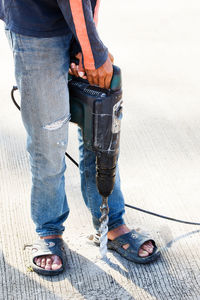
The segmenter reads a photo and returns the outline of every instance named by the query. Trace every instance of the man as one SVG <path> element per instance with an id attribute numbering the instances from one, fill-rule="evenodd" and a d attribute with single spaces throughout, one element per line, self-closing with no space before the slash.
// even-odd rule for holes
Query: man
<path id="1" fill-rule="evenodd" d="M 32 259 L 34 271 L 47 275 L 54 275 L 63 271 L 66 263 L 63 248 L 62 234 L 64 230 L 63 224 L 69 213 L 65 192 L 64 176 L 65 168 L 65 153 L 68 137 L 68 125 L 70 118 L 68 89 L 67 85 L 69 65 L 72 74 L 86 77 L 91 85 L 98 85 L 103 88 L 109 88 L 112 76 L 112 57 L 98 35 L 95 24 L 97 17 L 100 0 L 0 0 L 0 17 L 6 24 L 6 32 L 14 57 L 16 81 L 21 95 L 21 110 L 23 122 L 27 132 L 27 149 L 30 155 L 30 161 L 32 176 L 31 207 L 32 218 L 36 226 L 36 231 L 40 238 L 33 246 L 33 255 Z M 129 229 L 125 224 L 123 219 L 124 209 L 124 200 L 120 188 L 119 172 L 117 168 L 115 187 L 112 194 L 109 198 L 109 230 L 108 234 L 109 246 L 125 257 L 135 262 L 146 263 L 154 260 L 159 256 L 159 252 L 154 242 L 149 238 Z M 92 215 L 94 226 L 98 231 L 99 223 L 101 198 L 97 190 L 95 182 L 95 154 L 85 148 L 82 139 L 81 131 L 79 129 L 79 143 L 81 186 L 83 198 Z M 79 65 L 70 64 L 70 48 L 79 60 Z"/>

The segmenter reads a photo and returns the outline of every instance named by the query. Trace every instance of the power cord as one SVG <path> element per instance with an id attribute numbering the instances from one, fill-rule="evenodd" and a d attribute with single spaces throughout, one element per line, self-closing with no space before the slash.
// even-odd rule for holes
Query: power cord
<path id="1" fill-rule="evenodd" d="M 125 204 L 126 207 L 131 208 L 138 211 L 151 215 L 161 218 L 176 222 L 185 224 L 192 225 L 200 226 L 200 223 L 187 221 L 174 218 L 162 215 L 146 210 L 133 206 L 129 204 Z M 11 97 L 14 104 L 17 108 L 19 111 L 20 109 L 20 107 L 16 101 L 14 96 L 14 92 L 19 89 L 15 86 L 14 85 L 11 91 Z M 79 168 L 79 164 L 66 152 L 65 151 L 65 155 L 71 160 L 74 165 Z"/>

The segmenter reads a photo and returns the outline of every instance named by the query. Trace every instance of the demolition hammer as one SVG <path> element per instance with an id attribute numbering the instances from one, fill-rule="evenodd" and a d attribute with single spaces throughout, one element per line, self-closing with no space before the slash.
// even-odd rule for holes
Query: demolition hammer
<path id="1" fill-rule="evenodd" d="M 99 193 L 102 197 L 102 204 L 100 208 L 102 214 L 100 220 L 100 226 L 99 230 L 100 236 L 100 252 L 102 257 L 106 256 L 107 248 L 108 216 L 109 211 L 108 202 L 108 196 L 112 193 L 114 186 L 117 161 L 119 153 L 120 130 L 121 126 L 122 108 L 121 70 L 117 66 L 113 66 L 113 75 L 110 88 L 109 90 L 99 88 L 99 87 L 89 85 L 88 81 L 80 78 L 73 77 L 69 77 L 69 83 L 68 83 L 70 99 L 70 103 L 71 121 L 77 124 L 81 128 L 85 147 L 90 150 L 96 153 L 96 182 Z"/>

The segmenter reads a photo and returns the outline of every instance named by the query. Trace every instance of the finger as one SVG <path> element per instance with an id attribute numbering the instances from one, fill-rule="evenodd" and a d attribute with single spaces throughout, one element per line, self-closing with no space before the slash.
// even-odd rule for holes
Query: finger
<path id="1" fill-rule="evenodd" d="M 78 65 L 75 65 L 74 72 L 75 76 L 78 77 L 79 76 L 78 73 Z"/>
<path id="2" fill-rule="evenodd" d="M 79 61 L 79 66 L 78 67 L 79 71 L 85 71 L 85 70 L 82 63 L 82 57 Z"/>
<path id="3" fill-rule="evenodd" d="M 100 77 L 99 80 L 99 87 L 101 88 L 105 88 L 105 82 L 104 77 Z"/>
<path id="4" fill-rule="evenodd" d="M 74 76 L 78 77 L 78 67 L 75 63 L 71 63 L 71 67 L 70 65 L 71 69 L 71 70 Z"/>
<path id="5" fill-rule="evenodd" d="M 114 58 L 112 54 L 110 53 L 109 52 L 109 57 L 112 63 L 114 63 Z"/>
<path id="6" fill-rule="evenodd" d="M 79 63 L 78 67 L 78 71 L 80 71 L 85 72 L 85 70 L 82 64 L 83 63 Z"/>
<path id="7" fill-rule="evenodd" d="M 82 53 L 80 51 L 78 54 L 77 53 L 75 57 L 78 59 L 79 59 L 79 62 L 82 58 Z"/>
<path id="8" fill-rule="evenodd" d="M 82 54 L 81 57 L 79 61 L 78 69 L 78 73 L 81 78 L 83 78 L 85 75 L 85 70 L 82 63 Z"/>
<path id="9" fill-rule="evenodd" d="M 99 85 L 99 76 L 97 75 L 96 74 L 93 78 L 93 84 L 97 86 Z"/>
<path id="10" fill-rule="evenodd" d="M 71 63 L 70 66 L 71 70 L 73 71 L 75 69 L 76 65 L 75 63 Z"/>
<path id="11" fill-rule="evenodd" d="M 111 79 L 112 79 L 112 75 L 107 75 L 105 79 L 105 87 L 106 89 L 110 89 Z"/>
<path id="12" fill-rule="evenodd" d="M 89 75 L 87 75 L 87 78 L 90 85 L 91 85 L 95 84 L 93 82 L 93 77 Z"/>
<path id="13" fill-rule="evenodd" d="M 83 78 L 85 74 L 85 72 L 79 71 L 78 72 L 79 77 Z"/>
<path id="14" fill-rule="evenodd" d="M 75 76 L 74 67 L 72 69 L 72 65 L 69 70 L 69 73 L 74 76 Z"/>
<path id="15" fill-rule="evenodd" d="M 82 62 L 82 54 L 80 51 L 76 56 L 76 57 L 79 61 L 78 67 L 78 71 L 85 72 Z"/>

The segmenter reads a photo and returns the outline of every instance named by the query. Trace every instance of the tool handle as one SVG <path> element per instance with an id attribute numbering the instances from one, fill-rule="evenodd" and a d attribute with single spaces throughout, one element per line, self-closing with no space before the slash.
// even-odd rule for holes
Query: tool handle
<path id="1" fill-rule="evenodd" d="M 113 74 L 110 87 L 111 90 L 114 91 L 120 90 L 122 86 L 121 70 L 119 67 L 118 67 L 114 65 L 113 66 Z"/>
<path id="2" fill-rule="evenodd" d="M 118 67 L 114 65 L 113 66 L 113 74 L 110 87 L 110 90 L 114 92 L 115 91 L 120 90 L 122 85 L 121 74 L 121 69 Z M 87 79 L 83 79 L 79 77 L 78 78 L 69 74 L 68 79 L 70 80 L 72 79 L 78 81 L 84 82 L 88 84 L 89 84 L 88 80 Z"/>

